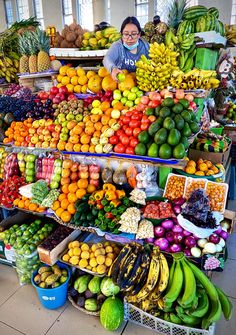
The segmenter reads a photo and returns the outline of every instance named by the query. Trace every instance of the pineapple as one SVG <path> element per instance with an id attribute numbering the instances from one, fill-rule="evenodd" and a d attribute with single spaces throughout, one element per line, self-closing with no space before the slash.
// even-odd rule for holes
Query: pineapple
<path id="1" fill-rule="evenodd" d="M 150 40 L 150 43 L 158 42 L 156 43 L 160 44 L 164 42 L 164 36 L 159 34 L 155 34 L 157 35 L 153 35 Z"/>
<path id="2" fill-rule="evenodd" d="M 168 16 L 168 21 L 167 23 L 170 28 L 172 28 L 177 29 L 177 28 L 179 24 L 182 20 L 183 15 L 184 11 L 186 8 L 187 4 L 187 0 L 174 0 L 171 7 L 170 8 Z"/>
<path id="3" fill-rule="evenodd" d="M 28 37 L 28 43 L 30 55 L 29 60 L 29 71 L 30 73 L 34 73 L 38 72 L 37 61 L 37 52 L 38 54 L 37 39 L 36 41 L 34 34 L 31 32 L 29 32 L 27 33 Z"/>
<path id="4" fill-rule="evenodd" d="M 29 56 L 29 50 L 26 36 L 24 35 L 20 35 L 18 40 L 20 53 L 21 53 L 21 57 L 19 63 L 19 72 L 22 73 L 28 73 L 29 71 L 29 59 L 28 54 Z"/>
<path id="5" fill-rule="evenodd" d="M 144 32 L 146 36 L 151 37 L 155 34 L 155 26 L 153 22 L 147 22 L 144 27 Z"/>
<path id="6" fill-rule="evenodd" d="M 165 35 L 166 31 L 167 33 L 168 26 L 163 22 L 161 22 L 157 24 L 155 28 L 157 36 L 158 35 Z"/>
<path id="7" fill-rule="evenodd" d="M 37 59 L 37 64 L 38 72 L 42 72 L 47 70 L 51 68 L 51 64 L 49 55 L 50 41 L 49 37 L 46 34 L 46 33 L 38 28 L 34 34 L 37 41 L 37 46 L 40 51 L 39 51 Z"/>

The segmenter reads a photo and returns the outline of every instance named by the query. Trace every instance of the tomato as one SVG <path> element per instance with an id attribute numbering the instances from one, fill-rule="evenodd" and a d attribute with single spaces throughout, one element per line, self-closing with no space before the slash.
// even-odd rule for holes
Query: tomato
<path id="1" fill-rule="evenodd" d="M 146 123 L 142 123 L 140 127 L 142 131 L 143 130 L 148 130 L 149 126 L 149 122 L 148 124 Z"/>
<path id="2" fill-rule="evenodd" d="M 126 129 L 130 127 L 126 124 L 122 126 L 122 130 L 124 131 L 125 134 Z"/>
<path id="3" fill-rule="evenodd" d="M 129 124 L 129 123 L 131 120 L 131 118 L 125 115 L 122 121 L 124 125 L 125 124 Z"/>
<path id="4" fill-rule="evenodd" d="M 116 134 L 119 138 L 120 136 L 125 134 L 124 130 L 120 129 L 118 131 L 117 129 L 115 136 Z"/>
<path id="5" fill-rule="evenodd" d="M 138 128 L 134 128 L 133 131 L 133 135 L 134 137 L 138 137 L 138 136 L 141 131 L 141 129 L 137 127 Z"/>
<path id="6" fill-rule="evenodd" d="M 109 138 L 109 143 L 113 144 L 113 145 L 118 143 L 119 141 L 119 139 L 117 135 L 114 135 Z"/>
<path id="7" fill-rule="evenodd" d="M 138 113 L 139 114 L 135 113 L 131 116 L 131 120 L 141 120 L 142 118 L 142 114 Z"/>
<path id="8" fill-rule="evenodd" d="M 124 124 L 122 120 L 118 120 L 119 125 L 121 126 L 125 125 Z"/>
<path id="9" fill-rule="evenodd" d="M 124 135 L 120 137 L 120 141 L 123 145 L 127 146 L 129 144 L 130 140 L 128 136 L 126 135 Z"/>
<path id="10" fill-rule="evenodd" d="M 129 123 L 129 127 L 134 128 L 140 127 L 141 123 L 140 121 L 136 120 L 131 120 Z"/>
<path id="11" fill-rule="evenodd" d="M 156 116 L 152 115 L 148 117 L 151 122 L 154 122 L 156 120 Z"/>
<path id="12" fill-rule="evenodd" d="M 135 153 L 134 148 L 130 146 L 126 148 L 125 153 L 132 155 L 136 154 Z"/>
<path id="13" fill-rule="evenodd" d="M 132 111 L 127 111 L 129 112 L 126 112 L 125 116 L 130 117 L 134 114 L 133 113 Z"/>
<path id="14" fill-rule="evenodd" d="M 115 145 L 114 148 L 114 152 L 119 153 L 124 153 L 125 151 L 125 146 L 121 143 L 119 143 Z"/>
<path id="15" fill-rule="evenodd" d="M 141 123 L 148 123 L 149 125 L 150 121 L 147 115 L 143 115 L 141 121 Z"/>
<path id="16" fill-rule="evenodd" d="M 132 136 L 133 132 L 133 129 L 129 127 L 128 126 L 125 130 L 125 134 L 128 136 Z"/>
<path id="17" fill-rule="evenodd" d="M 129 145 L 132 147 L 135 147 L 139 142 L 139 140 L 137 138 L 133 137 L 131 137 Z"/>

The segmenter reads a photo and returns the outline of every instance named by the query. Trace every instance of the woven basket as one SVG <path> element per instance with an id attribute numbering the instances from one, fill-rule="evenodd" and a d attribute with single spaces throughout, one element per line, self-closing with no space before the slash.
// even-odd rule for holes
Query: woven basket
<path id="1" fill-rule="evenodd" d="M 68 294 L 68 299 L 75 308 L 84 313 L 88 315 L 98 316 L 100 315 L 100 311 L 96 311 L 96 312 L 89 311 L 77 305 L 74 301 L 70 294 Z"/>

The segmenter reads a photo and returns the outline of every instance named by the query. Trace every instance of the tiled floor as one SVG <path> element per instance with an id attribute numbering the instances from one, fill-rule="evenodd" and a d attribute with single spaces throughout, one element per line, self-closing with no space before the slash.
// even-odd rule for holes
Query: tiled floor
<path id="1" fill-rule="evenodd" d="M 19 284 L 17 275 L 15 269 L 8 266 L 0 264 L 0 335 L 18 335 L 22 334 L 29 335 L 66 335 L 82 334 L 101 335 L 112 334 L 104 329 L 100 324 L 98 318 L 86 315 L 76 309 L 68 302 L 64 307 L 57 310 L 48 310 L 43 308 L 38 299 L 36 291 L 31 285 L 21 286 Z M 236 273 L 236 231 L 230 237 L 228 241 L 229 258 L 226 263 L 224 271 L 220 273 L 213 273 L 213 281 L 223 288 L 232 301 L 234 308 L 232 319 L 227 322 L 222 318 L 217 324 L 215 335 L 230 335 L 235 334 L 236 324 L 236 287 L 235 283 Z M 113 334 L 131 335 L 148 335 L 155 334 L 154 332 L 145 328 L 137 326 L 131 323 L 125 323 Z M 228 205 L 229 209 L 235 210 L 236 206 L 235 201 L 231 201 Z"/>

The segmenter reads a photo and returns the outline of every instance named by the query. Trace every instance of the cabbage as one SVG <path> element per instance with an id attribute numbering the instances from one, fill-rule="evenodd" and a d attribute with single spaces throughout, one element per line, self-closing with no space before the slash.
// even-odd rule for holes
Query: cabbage
<path id="1" fill-rule="evenodd" d="M 101 286 L 101 291 L 106 297 L 113 296 L 119 293 L 120 289 L 119 286 L 115 285 L 111 278 L 107 277 L 105 277 L 102 279 Z"/>

